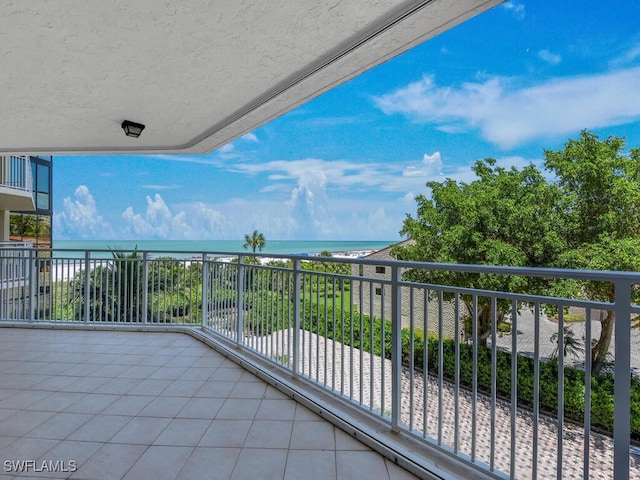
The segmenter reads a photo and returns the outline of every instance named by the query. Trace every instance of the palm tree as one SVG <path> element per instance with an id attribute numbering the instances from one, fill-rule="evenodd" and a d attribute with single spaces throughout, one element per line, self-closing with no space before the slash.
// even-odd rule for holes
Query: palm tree
<path id="1" fill-rule="evenodd" d="M 260 252 L 265 247 L 266 241 L 264 235 L 256 230 L 254 230 L 251 236 L 247 234 L 245 236 L 245 242 L 242 248 L 248 249 L 248 247 L 252 247 L 253 254 L 255 253 L 257 248 Z"/>
<path id="2" fill-rule="evenodd" d="M 73 309 L 76 319 L 84 319 L 84 309 L 85 301 L 89 300 L 89 321 L 142 322 L 146 314 L 148 321 L 154 322 L 158 321 L 150 307 L 144 313 L 142 302 L 144 286 L 142 280 L 142 258 L 136 247 L 133 252 L 129 253 L 118 251 L 112 251 L 113 259 L 106 264 L 100 265 L 89 271 L 81 271 L 75 278 L 73 282 L 74 290 Z M 86 289 L 86 275 L 90 276 L 88 293 Z"/>

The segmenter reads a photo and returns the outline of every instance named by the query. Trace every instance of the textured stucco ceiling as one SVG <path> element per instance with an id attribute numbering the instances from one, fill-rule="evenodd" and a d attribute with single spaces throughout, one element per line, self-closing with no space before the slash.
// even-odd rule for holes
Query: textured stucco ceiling
<path id="1" fill-rule="evenodd" d="M 0 119 L 0 153 L 141 153 L 164 152 L 190 153 L 210 151 L 282 114 L 329 89 L 496 4 L 502 0 L 351 0 L 329 1 L 307 0 L 192 0 L 170 1 L 148 0 L 21 0 L 0 2 L 0 103 L 4 109 Z M 139 139 L 127 138 L 119 125 L 126 119 L 147 125 Z"/>

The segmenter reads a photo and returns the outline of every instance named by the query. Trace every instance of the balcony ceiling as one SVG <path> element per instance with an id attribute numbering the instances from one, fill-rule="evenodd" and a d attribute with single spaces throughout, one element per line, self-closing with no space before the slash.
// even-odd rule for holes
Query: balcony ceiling
<path id="1" fill-rule="evenodd" d="M 4 109 L 0 121 L 0 153 L 199 153 L 211 151 L 398 54 L 501 2 L 501 0 L 341 0 L 337 1 L 292 0 L 184 0 L 177 2 L 150 0 L 33 0 L 0 2 L 0 103 Z M 125 137 L 120 124 L 126 119 L 147 125 L 139 139 Z"/>

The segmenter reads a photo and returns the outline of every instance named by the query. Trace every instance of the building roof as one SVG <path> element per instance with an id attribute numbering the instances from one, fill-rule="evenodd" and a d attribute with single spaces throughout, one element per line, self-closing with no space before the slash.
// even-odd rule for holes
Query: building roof
<path id="1" fill-rule="evenodd" d="M 0 120 L 0 153 L 192 153 L 211 151 L 371 68 L 501 2 L 496 0 L 343 0 L 335 2 L 263 0 L 185 0 L 178 2 L 160 2 L 156 0 L 34 0 L 0 3 L 1 69 L 0 103 L 4 113 Z M 120 125 L 125 119 L 147 126 L 138 139 L 125 136 Z"/>
<path id="2" fill-rule="evenodd" d="M 382 258 L 387 259 L 392 257 L 390 253 L 393 248 L 397 246 L 407 246 L 415 244 L 415 241 L 412 239 L 407 239 L 388 246 L 382 249 L 376 251 L 362 258 L 371 259 Z"/>

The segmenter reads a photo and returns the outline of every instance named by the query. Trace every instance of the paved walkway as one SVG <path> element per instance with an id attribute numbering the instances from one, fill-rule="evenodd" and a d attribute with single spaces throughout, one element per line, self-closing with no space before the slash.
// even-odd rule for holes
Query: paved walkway
<path id="1" fill-rule="evenodd" d="M 474 444 L 476 460 L 489 464 L 491 456 L 491 403 L 487 397 L 479 395 L 475 409 L 476 431 L 472 430 L 473 412 L 471 395 L 460 389 L 457 403 L 453 386 L 445 381 L 441 391 L 437 379 L 405 368 L 403 372 L 402 391 L 402 422 L 415 433 L 427 435 L 437 440 L 440 431 L 442 445 L 454 447 L 455 431 L 459 432 L 458 446 L 459 452 L 472 456 Z M 391 415 L 391 362 L 333 341 L 305 331 L 300 331 L 301 350 L 299 362 L 304 373 L 319 383 L 345 395 L 361 405 L 368 406 L 379 415 Z M 514 466 L 517 478 L 532 478 L 533 462 L 534 428 L 531 413 L 518 409 L 515 419 L 516 429 Z M 553 419 L 542 417 L 538 423 L 538 444 L 537 474 L 540 479 L 556 478 L 558 458 L 558 431 Z M 584 471 L 584 428 L 565 423 L 563 431 L 562 479 L 582 479 Z M 511 411 L 509 402 L 498 400 L 495 411 L 495 468 L 508 474 L 511 468 Z M 590 438 L 589 461 L 589 479 L 609 480 L 613 478 L 613 446 L 611 438 L 592 432 Z M 260 348 L 264 354 L 282 359 L 290 355 L 289 347 L 293 332 L 290 330 L 261 338 L 252 337 L 254 348 Z M 640 456 L 630 454 L 631 478 L 640 480 Z M 458 429 L 455 424 L 456 405 L 458 414 Z"/>
<path id="2" fill-rule="evenodd" d="M 517 347 L 519 353 L 534 357 L 534 315 L 530 309 L 523 307 L 518 317 L 517 332 Z M 558 324 L 549 320 L 546 316 L 541 316 L 539 329 L 540 349 L 540 358 L 549 358 L 558 345 L 550 340 L 554 334 L 558 335 Z M 634 327 L 628 334 L 631 339 L 631 370 L 636 375 L 640 375 L 640 329 Z M 565 327 L 573 331 L 575 338 L 581 342 L 583 346 L 586 335 L 586 322 L 565 322 Z M 511 351 L 512 334 L 504 334 L 497 339 L 496 345 L 506 351 Z M 580 368 L 584 368 L 584 353 L 578 357 L 568 355 L 565 359 L 565 365 L 574 365 Z M 591 339 L 596 340 L 600 337 L 601 323 L 597 319 L 591 321 Z M 611 361 L 614 360 L 615 331 L 613 332 L 609 351 Z M 595 312 L 592 318 L 598 318 Z"/>

